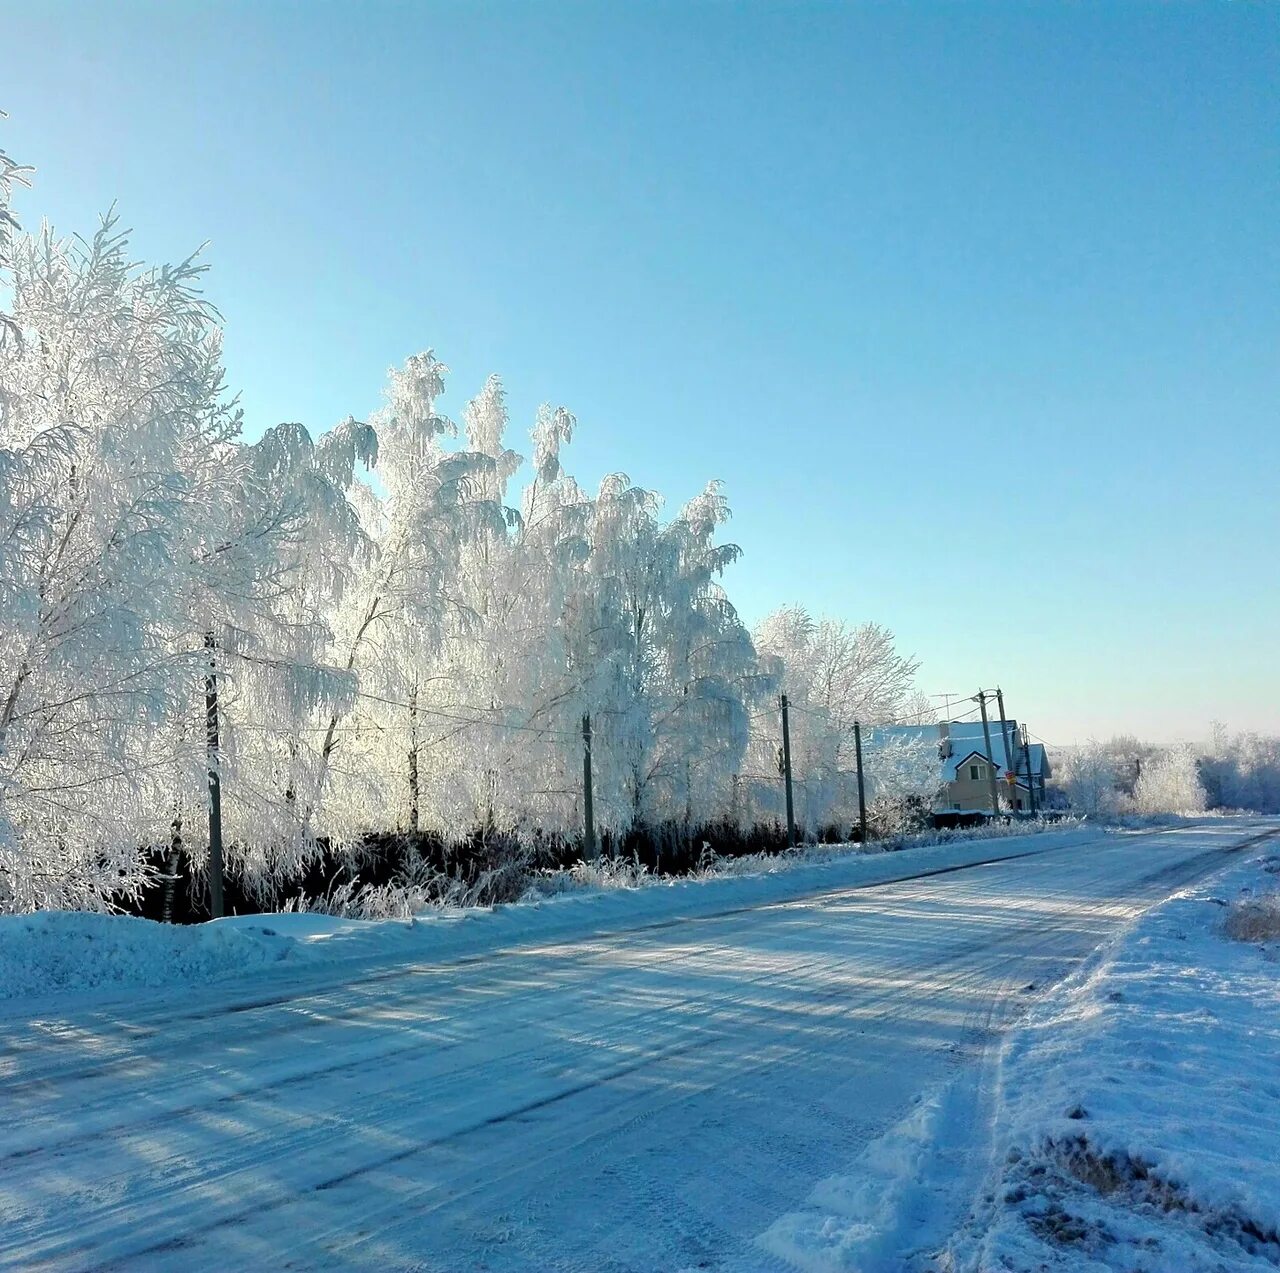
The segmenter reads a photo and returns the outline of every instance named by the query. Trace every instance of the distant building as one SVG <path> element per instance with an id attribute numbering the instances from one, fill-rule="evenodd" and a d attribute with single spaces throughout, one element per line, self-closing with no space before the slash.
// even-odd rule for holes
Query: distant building
<path id="1" fill-rule="evenodd" d="M 935 725 L 878 727 L 877 733 L 885 736 L 935 740 L 938 749 L 941 786 L 934 812 L 991 812 L 990 771 L 994 766 L 1001 805 L 1018 812 L 1030 812 L 1033 791 L 1037 810 L 1044 807 L 1046 781 L 1051 775 L 1044 745 L 1029 742 L 1024 755 L 1022 734 L 1016 720 L 990 720 L 988 727 L 992 746 L 988 755 L 982 722 L 943 722 Z"/>

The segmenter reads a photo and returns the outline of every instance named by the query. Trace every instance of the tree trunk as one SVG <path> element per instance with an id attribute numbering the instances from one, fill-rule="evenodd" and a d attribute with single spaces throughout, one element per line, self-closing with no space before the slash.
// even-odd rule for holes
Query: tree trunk
<path id="1" fill-rule="evenodd" d="M 167 924 L 172 923 L 173 907 L 181 863 L 182 845 L 182 823 L 180 806 L 175 806 L 175 812 L 171 827 L 171 843 L 167 861 L 163 900 L 162 921 Z"/>
<path id="2" fill-rule="evenodd" d="M 304 841 L 311 841 L 310 825 L 316 802 L 320 799 L 328 771 L 329 762 L 336 743 L 336 732 L 340 717 L 335 713 L 331 713 L 321 751 L 319 767 L 314 785 L 312 801 L 306 807 L 302 822 L 302 833 Z M 381 596 L 374 598 L 352 642 L 345 669 L 350 672 L 354 666 L 357 652 L 364 635 L 379 613 Z"/>

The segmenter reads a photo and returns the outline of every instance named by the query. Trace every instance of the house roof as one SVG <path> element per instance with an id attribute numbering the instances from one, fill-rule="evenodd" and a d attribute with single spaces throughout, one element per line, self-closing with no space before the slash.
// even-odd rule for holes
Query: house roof
<path id="1" fill-rule="evenodd" d="M 958 767 L 975 754 L 984 759 L 990 759 L 1002 772 L 1012 770 L 1025 780 L 1026 764 L 1021 752 L 1019 727 L 1014 719 L 1003 722 L 995 719 L 989 722 L 992 755 L 988 757 L 982 721 L 950 722 L 947 726 L 950 743 L 950 755 L 940 757 L 941 777 L 944 782 L 955 782 Z M 941 743 L 941 726 L 935 724 L 919 726 L 878 726 L 878 732 L 897 737 L 924 738 Z M 1028 747 L 1032 771 L 1037 776 L 1048 775 L 1046 751 L 1041 744 L 1033 743 Z M 1006 751 L 1006 730 L 1011 754 Z"/>
<path id="2" fill-rule="evenodd" d="M 953 781 L 964 767 L 972 762 L 976 762 L 985 765 L 991 762 L 982 750 L 970 750 L 961 754 L 957 753 L 943 761 L 943 774 L 946 781 Z"/>

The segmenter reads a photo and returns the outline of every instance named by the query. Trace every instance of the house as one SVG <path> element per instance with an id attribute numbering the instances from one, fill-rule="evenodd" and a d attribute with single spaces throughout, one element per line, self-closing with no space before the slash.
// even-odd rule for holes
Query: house
<path id="1" fill-rule="evenodd" d="M 1046 782 L 1051 773 L 1044 745 L 1028 741 L 1015 720 L 991 720 L 988 724 L 990 755 L 987 748 L 987 735 L 981 722 L 946 722 L 925 726 L 884 726 L 883 734 L 915 739 L 929 738 L 937 742 L 941 784 L 935 812 L 991 812 L 991 771 L 994 767 L 1000 805 L 1016 812 L 1031 812 L 1033 794 L 1036 809 L 1044 808 Z"/>

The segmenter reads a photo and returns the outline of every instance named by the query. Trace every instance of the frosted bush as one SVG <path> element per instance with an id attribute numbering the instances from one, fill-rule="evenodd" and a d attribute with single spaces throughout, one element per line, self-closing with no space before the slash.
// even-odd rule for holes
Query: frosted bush
<path id="1" fill-rule="evenodd" d="M 1280 941 L 1280 894 L 1272 892 L 1261 896 L 1239 899 L 1230 906 L 1224 925 L 1227 936 L 1237 941 L 1258 943 Z"/>

